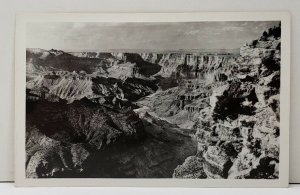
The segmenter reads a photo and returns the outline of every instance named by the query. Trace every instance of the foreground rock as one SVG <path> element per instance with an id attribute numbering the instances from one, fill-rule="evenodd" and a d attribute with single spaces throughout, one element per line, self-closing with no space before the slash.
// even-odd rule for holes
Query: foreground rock
<path id="1" fill-rule="evenodd" d="M 230 71 L 226 73 L 227 80 L 223 82 L 215 80 L 215 87 L 211 87 L 211 84 L 206 83 L 204 88 L 212 89 L 212 94 L 209 98 L 209 106 L 197 112 L 198 118 L 194 126 L 197 130 L 198 149 L 197 156 L 192 158 L 195 160 L 187 159 L 186 162 L 176 168 L 172 177 L 181 178 L 208 178 L 215 179 L 219 178 L 242 179 L 274 179 L 278 178 L 279 170 L 279 144 L 280 130 L 279 126 L 280 118 L 279 108 L 280 74 L 280 33 L 280 27 L 275 27 L 265 34 L 261 38 L 243 46 L 240 51 L 240 55 L 236 60 L 237 66 L 232 66 Z"/>
<path id="2" fill-rule="evenodd" d="M 195 179 L 196 178 L 203 179 L 207 177 L 203 169 L 203 165 L 202 167 L 203 162 L 201 158 L 194 156 L 189 156 L 182 165 L 176 166 L 178 167 L 174 170 L 173 177 L 178 178 L 182 178 L 187 179 L 191 178 Z"/>

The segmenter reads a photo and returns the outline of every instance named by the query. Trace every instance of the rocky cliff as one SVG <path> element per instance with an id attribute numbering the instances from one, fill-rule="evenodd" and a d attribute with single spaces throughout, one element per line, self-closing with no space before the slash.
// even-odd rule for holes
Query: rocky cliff
<path id="1" fill-rule="evenodd" d="M 232 54 L 213 54 L 191 53 L 142 53 L 141 56 L 144 60 L 149 62 L 158 64 L 162 67 L 160 71 L 156 74 L 165 77 L 170 77 L 174 73 L 183 74 L 183 76 L 193 76 L 198 73 L 199 74 L 195 76 L 201 78 L 205 72 L 210 72 L 221 67 L 231 66 L 235 63 L 236 55 Z M 183 71 L 184 68 L 187 71 Z"/>
<path id="2" fill-rule="evenodd" d="M 198 151 L 196 155 L 187 159 L 184 163 L 175 169 L 173 176 L 179 178 L 221 178 L 240 179 L 244 178 L 259 179 L 274 179 L 278 178 L 279 170 L 279 147 L 280 129 L 279 125 L 280 119 L 279 109 L 280 71 L 280 34 L 273 33 L 280 31 L 280 27 L 275 27 L 258 39 L 241 47 L 239 56 L 236 61 L 238 67 L 232 70 L 232 74 L 228 76 L 229 80 L 212 89 L 212 94 L 209 98 L 209 106 L 200 111 L 194 127 L 197 128 Z"/>

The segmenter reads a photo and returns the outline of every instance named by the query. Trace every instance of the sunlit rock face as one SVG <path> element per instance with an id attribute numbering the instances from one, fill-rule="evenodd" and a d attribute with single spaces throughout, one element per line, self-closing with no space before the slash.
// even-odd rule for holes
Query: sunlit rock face
<path id="1" fill-rule="evenodd" d="M 201 158 L 194 156 L 189 156 L 182 165 L 180 165 L 174 170 L 173 177 L 178 178 L 189 179 L 193 179 L 197 178 L 202 179 L 207 177 L 205 172 L 203 170 L 203 165 L 202 167 L 203 162 Z"/>
<path id="2" fill-rule="evenodd" d="M 188 160 L 177 168 L 179 170 L 185 170 L 185 175 L 189 175 L 187 170 L 203 170 L 204 174 L 199 174 L 194 176 L 195 179 L 202 175 L 202 178 L 257 179 L 274 179 L 278 178 L 279 172 L 279 160 L 280 116 L 279 112 L 280 102 L 279 96 L 280 86 L 280 36 L 266 33 L 258 39 L 241 47 L 240 54 L 235 60 L 236 66 L 232 66 L 231 71 L 227 71 L 227 79 L 223 82 L 214 80 L 216 87 L 212 89 L 212 94 L 209 98 L 209 106 L 199 112 L 199 116 L 194 124 L 197 129 L 196 135 L 198 142 L 198 151 L 197 155 L 200 159 L 196 166 Z M 179 178 L 184 177 L 175 171 L 173 176 Z M 273 32 L 277 32 L 279 27 L 274 27 Z"/>
<path id="3" fill-rule="evenodd" d="M 156 54 L 152 54 L 144 53 L 140 56 L 146 61 L 159 64 L 163 68 L 156 74 L 165 77 L 170 77 L 173 73 L 178 73 L 179 69 L 186 66 L 187 70 L 185 71 L 187 75 L 194 76 L 194 71 L 198 71 L 203 73 L 209 71 L 222 67 L 226 67 L 228 65 L 232 65 L 235 61 L 236 55 L 227 55 L 205 54 L 198 54 L 200 53 L 194 54 L 178 53 Z M 201 77 L 199 73 L 199 77 Z"/>

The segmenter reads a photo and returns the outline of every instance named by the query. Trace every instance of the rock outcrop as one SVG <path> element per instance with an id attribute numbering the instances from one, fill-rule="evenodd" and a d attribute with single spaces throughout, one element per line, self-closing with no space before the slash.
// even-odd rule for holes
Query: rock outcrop
<path id="1" fill-rule="evenodd" d="M 194 161 L 188 160 L 176 169 L 173 176 L 178 178 L 187 177 L 191 177 L 188 173 L 194 170 L 203 170 L 202 178 L 259 179 L 274 179 L 278 178 L 279 156 L 279 144 L 280 130 L 279 125 L 280 117 L 279 110 L 280 70 L 280 35 L 277 34 L 281 27 L 274 27 L 269 33 L 265 33 L 261 38 L 243 46 L 240 51 L 240 55 L 236 60 L 237 66 L 233 66 L 226 76 L 225 82 L 214 80 L 217 87 L 203 86 L 212 90 L 210 97 L 209 106 L 199 111 L 197 121 L 194 126 L 197 130 L 196 134 L 198 142 L 198 149 L 197 156 L 199 164 L 195 165 Z M 191 178 L 200 178 L 197 174 Z M 178 170 L 184 174 L 178 174 Z"/>
<path id="2" fill-rule="evenodd" d="M 183 164 L 178 166 L 174 171 L 173 176 L 174 178 L 193 179 L 197 178 L 201 179 L 206 178 L 206 175 L 203 169 L 203 165 L 202 167 L 203 162 L 201 158 L 195 156 L 191 156 L 187 158 Z"/>

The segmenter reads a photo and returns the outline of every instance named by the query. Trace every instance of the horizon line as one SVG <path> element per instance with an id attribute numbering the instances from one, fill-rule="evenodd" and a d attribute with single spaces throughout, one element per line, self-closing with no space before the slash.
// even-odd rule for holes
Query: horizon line
<path id="1" fill-rule="evenodd" d="M 240 50 L 240 48 L 217 48 L 211 49 L 207 48 L 197 49 L 196 48 L 192 49 L 128 49 L 123 48 L 113 49 L 86 49 L 88 48 L 82 49 L 58 49 L 56 48 L 46 49 L 38 47 L 26 47 L 26 51 L 28 49 L 37 49 L 49 51 L 52 50 L 70 52 L 98 52 L 117 51 L 154 51 L 152 52 L 159 51 L 166 51 L 164 52 L 173 51 L 220 51 L 225 50 L 223 51 L 229 50 L 231 51 Z"/>

